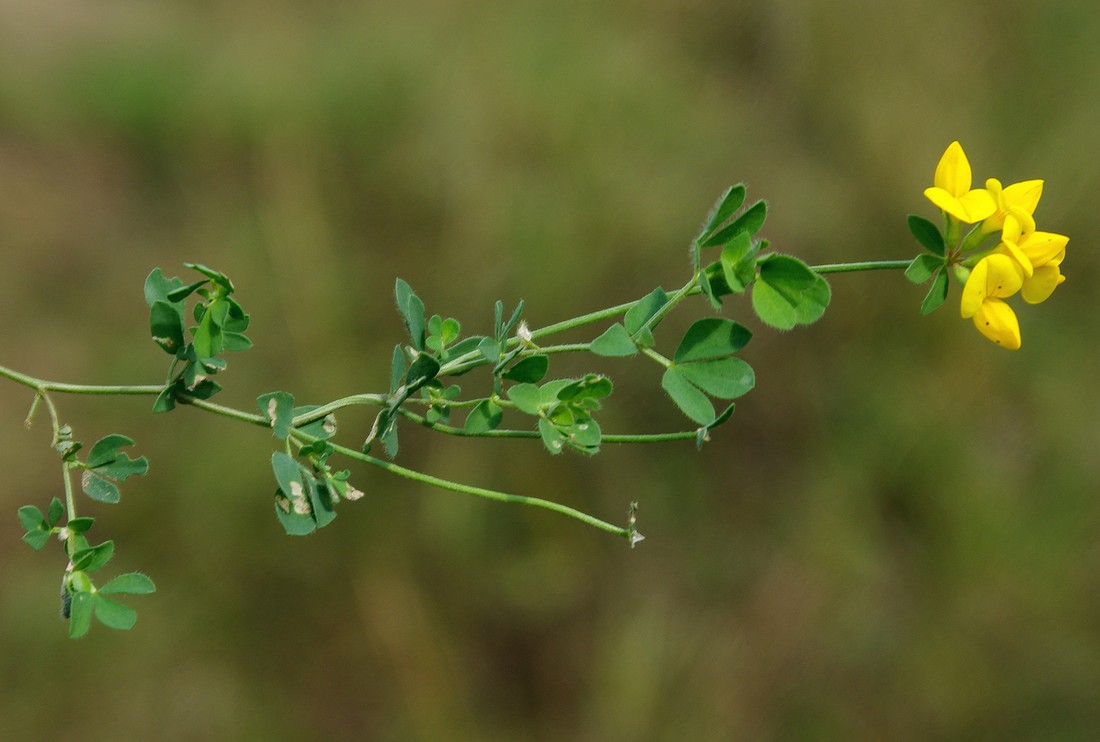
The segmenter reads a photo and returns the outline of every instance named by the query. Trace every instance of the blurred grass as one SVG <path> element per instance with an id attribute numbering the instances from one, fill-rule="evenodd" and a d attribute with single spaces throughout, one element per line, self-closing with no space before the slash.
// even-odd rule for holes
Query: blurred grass
<path id="1" fill-rule="evenodd" d="M 354 481 L 369 494 L 316 538 L 287 540 L 270 514 L 269 440 L 184 409 L 167 418 L 146 416 L 146 400 L 59 399 L 79 437 L 124 431 L 153 462 L 149 478 L 126 486 L 121 508 L 83 506 L 119 547 L 113 568 L 148 570 L 160 587 L 128 636 L 102 630 L 74 643 L 51 618 L 61 564 L 20 544 L 14 509 L 59 493 L 42 419 L 29 434 L 21 425 L 29 394 L 0 385 L 0 464 L 8 513 L 0 540 L 0 737 L 118 739 L 1092 739 L 1100 674 L 1097 472 L 1094 214 L 1100 74 L 1097 14 L 1081 3 L 655 3 L 473 3 L 345 4 L 80 3 L 13 0 L 0 8 L 0 301 L 3 363 L 63 381 L 147 383 L 162 376 L 164 357 L 148 343 L 140 284 L 151 267 L 204 261 L 232 275 L 254 320 L 255 350 L 231 359 L 224 400 L 246 409 L 257 394 L 280 387 L 309 402 L 385 386 L 389 349 L 401 336 L 390 293 L 396 275 L 410 280 L 429 306 L 484 332 L 494 299 L 526 299 L 534 326 L 680 284 L 686 275 L 686 243 L 721 187 L 741 179 L 772 204 L 766 233 L 776 246 L 817 262 L 910 256 L 904 213 L 931 214 L 920 195 L 945 144 L 959 137 L 980 177 L 1047 179 L 1039 224 L 1071 236 L 1066 283 L 1050 303 L 1021 310 L 1024 350 L 1000 353 L 948 309 L 919 319 L 920 292 L 896 276 L 836 276 L 833 307 L 819 325 L 785 335 L 761 331 L 745 352 L 760 381 L 708 447 L 609 448 L 594 460 L 546 457 L 534 445 L 440 440 L 408 431 L 401 458 L 432 473 L 566 502 L 616 520 L 636 498 L 646 542 L 637 550 L 546 514 L 473 502 L 357 468 Z M 622 365 L 606 428 L 664 430 L 682 423 L 655 390 L 657 376 Z M 370 421 L 352 414 L 341 421 L 351 438 Z"/>

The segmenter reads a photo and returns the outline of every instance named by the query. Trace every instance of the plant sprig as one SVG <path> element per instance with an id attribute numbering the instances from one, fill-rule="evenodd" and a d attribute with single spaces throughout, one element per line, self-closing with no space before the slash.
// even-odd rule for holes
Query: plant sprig
<path id="1" fill-rule="evenodd" d="M 288 535 L 306 535 L 333 522 L 341 503 L 366 499 L 365 491 L 351 483 L 352 471 L 333 467 L 337 458 L 370 465 L 411 480 L 463 494 L 550 510 L 625 539 L 632 547 L 643 539 L 636 526 L 637 502 L 630 502 L 624 527 L 560 503 L 456 482 L 398 465 L 400 426 L 412 424 L 446 435 L 480 438 L 537 439 L 552 456 L 568 451 L 592 457 L 607 443 L 640 445 L 693 439 L 700 448 L 734 414 L 734 401 L 755 386 L 754 369 L 739 356 L 753 334 L 736 320 L 712 315 L 730 295 L 749 293 L 753 311 L 766 325 L 783 330 L 817 321 L 832 297 L 824 273 L 906 268 L 912 261 L 834 264 L 812 267 L 794 257 L 770 251 L 767 240 L 757 238 L 768 213 L 763 200 L 744 207 L 746 187 L 735 184 L 721 195 L 691 247 L 691 274 L 684 285 L 670 292 L 658 286 L 638 299 L 533 329 L 526 324 L 523 301 L 509 311 L 497 300 L 488 333 L 465 335 L 462 321 L 440 313 L 430 314 L 409 283 L 397 278 L 394 299 L 408 338 L 393 348 L 386 391 L 357 393 L 317 405 L 302 405 L 286 390 L 259 394 L 256 413 L 212 402 L 222 387 L 213 378 L 227 369 L 226 352 L 248 350 L 250 317 L 236 299 L 234 283 L 221 272 L 200 264 L 184 264 L 200 276 L 190 283 L 154 268 L 144 285 L 152 340 L 171 358 L 162 384 L 97 386 L 43 380 L 0 366 L 0 375 L 35 391 L 31 414 L 44 402 L 51 419 L 54 447 L 62 460 L 65 501 L 54 498 L 44 514 L 33 504 L 18 509 L 26 543 L 39 550 L 54 536 L 62 540 L 68 561 L 62 581 L 62 615 L 70 620 L 70 636 L 86 634 L 92 617 L 113 628 L 131 628 L 137 614 L 107 595 L 153 593 L 153 581 L 141 573 L 122 574 L 97 587 L 90 575 L 107 564 L 115 547 L 111 540 L 92 545 L 86 536 L 95 521 L 78 515 L 70 476 L 78 470 L 85 495 L 106 504 L 119 502 L 121 481 L 146 474 L 149 462 L 120 451 L 134 442 L 119 433 L 100 438 L 80 460 L 81 445 L 61 421 L 50 393 L 152 396 L 155 413 L 168 413 L 182 405 L 271 430 L 277 444 L 271 456 L 274 514 Z M 668 432 L 607 433 L 598 420 L 615 387 L 609 375 L 594 371 L 578 377 L 554 376 L 552 358 L 561 354 L 586 354 L 594 358 L 635 358 L 661 366 L 661 389 L 690 422 L 686 429 Z M 356 448 L 336 442 L 338 412 L 363 405 L 379 408 L 369 429 L 351 434 L 363 443 Z M 664 337 L 662 320 L 700 294 L 706 298 L 703 312 L 680 337 Z M 589 342 L 552 343 L 556 334 L 596 325 Z"/>

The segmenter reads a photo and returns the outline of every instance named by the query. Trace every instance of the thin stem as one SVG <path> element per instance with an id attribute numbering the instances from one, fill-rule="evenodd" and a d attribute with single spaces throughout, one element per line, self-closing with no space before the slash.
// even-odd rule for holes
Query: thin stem
<path id="1" fill-rule="evenodd" d="M 93 395 L 158 395 L 164 390 L 164 385 L 94 385 L 72 384 L 43 380 L 0 366 L 0 376 L 5 377 L 15 382 L 39 391 L 53 391 L 63 393 Z"/>
<path id="2" fill-rule="evenodd" d="M 291 427 L 297 427 L 323 418 L 348 406 L 361 405 L 384 406 L 389 402 L 385 394 L 357 394 L 335 400 L 320 406 L 315 409 L 294 418 L 291 422 Z"/>
<path id="3" fill-rule="evenodd" d="M 698 284 L 698 273 L 690 281 L 678 290 L 668 297 L 664 305 L 647 320 L 644 327 L 651 330 L 687 296 L 699 293 L 701 293 Z"/>
<path id="4" fill-rule="evenodd" d="M 470 433 L 461 428 L 439 423 L 431 423 L 423 416 L 401 408 L 398 413 L 408 420 L 436 432 L 461 437 L 535 439 L 541 437 L 539 432 L 532 430 L 499 429 L 477 433 Z M 668 433 L 644 434 L 602 434 L 601 441 L 605 443 L 653 443 L 695 439 L 697 435 L 696 431 L 677 431 Z M 503 400 L 498 401 L 503 406 L 514 406 Z"/>
<path id="5" fill-rule="evenodd" d="M 604 531 L 628 539 L 631 532 L 626 528 L 619 527 L 570 507 L 543 499 L 511 494 L 454 482 L 415 471 L 401 466 L 337 444 L 329 443 L 335 451 L 351 459 L 376 466 L 386 471 L 408 479 L 444 489 L 504 503 L 528 505 L 545 509 L 567 516 Z M 292 431 L 292 435 L 300 440 L 310 443 L 318 439 L 297 431 Z"/>
<path id="6" fill-rule="evenodd" d="M 810 266 L 811 270 L 819 274 L 851 272 L 878 270 L 904 270 L 911 264 L 912 260 L 882 260 L 878 261 L 865 261 L 859 262 L 826 264 Z"/>

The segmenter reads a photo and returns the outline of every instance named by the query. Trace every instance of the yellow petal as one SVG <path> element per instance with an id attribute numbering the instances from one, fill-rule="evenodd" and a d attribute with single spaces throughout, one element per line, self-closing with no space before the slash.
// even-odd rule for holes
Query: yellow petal
<path id="1" fill-rule="evenodd" d="M 952 212 L 959 210 L 957 198 L 946 190 L 939 187 L 930 187 L 924 190 L 925 197 L 929 199 L 933 204 L 945 212 L 950 213 L 958 218 L 963 218 L 959 215 Z"/>
<path id="2" fill-rule="evenodd" d="M 1047 299 L 1058 285 L 1064 281 L 1064 277 L 1060 272 L 1059 266 L 1050 264 L 1036 269 L 1033 276 L 1023 284 L 1021 294 L 1024 300 L 1031 304 L 1041 303 Z"/>
<path id="3" fill-rule="evenodd" d="M 986 291 L 988 271 L 988 259 L 982 259 L 972 270 L 963 289 L 960 307 L 961 317 L 966 318 L 975 316 L 986 298 Z"/>
<path id="4" fill-rule="evenodd" d="M 1006 211 L 1013 208 L 1021 209 L 1030 215 L 1034 213 L 1042 194 L 1044 180 L 1029 180 L 1013 184 L 1004 188 L 1000 199 L 1002 208 Z"/>
<path id="5" fill-rule="evenodd" d="M 1022 237 L 1018 244 L 1020 249 L 1029 259 L 1034 266 L 1038 267 L 1051 263 L 1057 265 L 1061 263 L 1064 258 L 1066 246 L 1069 238 L 1066 236 L 1047 232 L 1035 231 Z"/>
<path id="6" fill-rule="evenodd" d="M 934 178 L 934 185 L 945 190 L 951 195 L 956 197 L 961 196 L 970 190 L 972 175 L 971 167 L 959 142 L 954 140 L 944 152 L 936 168 Z"/>
<path id="7" fill-rule="evenodd" d="M 1022 287 L 1024 275 L 1018 263 L 1004 254 L 994 253 L 982 259 L 979 264 L 986 263 L 987 267 L 985 293 L 987 297 L 1007 298 L 1018 292 Z"/>
<path id="8" fill-rule="evenodd" d="M 958 203 L 964 215 L 958 217 L 963 221 L 970 224 L 981 221 L 994 214 L 997 210 L 996 202 L 990 193 L 984 189 L 974 189 L 958 197 Z"/>
<path id="9" fill-rule="evenodd" d="M 998 254 L 1002 254 L 1009 257 L 1017 263 L 1024 278 L 1030 278 L 1033 272 L 1033 264 L 1029 257 L 1022 251 L 1018 245 L 1006 241 L 999 244 L 997 248 Z"/>
<path id="10" fill-rule="evenodd" d="M 998 299 L 990 299 L 985 301 L 973 317 L 973 321 L 977 329 L 987 338 L 1003 348 L 1015 350 L 1021 347 L 1021 335 L 1016 315 L 1008 304 Z"/>

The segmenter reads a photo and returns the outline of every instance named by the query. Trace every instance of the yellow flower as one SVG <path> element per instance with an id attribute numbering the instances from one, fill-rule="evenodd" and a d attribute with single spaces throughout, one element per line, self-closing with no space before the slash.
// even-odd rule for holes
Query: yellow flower
<path id="1" fill-rule="evenodd" d="M 1018 321 L 1012 308 L 1003 300 L 1020 291 L 1023 281 L 1021 270 L 1015 260 L 1004 254 L 993 253 L 980 260 L 971 272 L 963 291 L 960 308 L 962 317 L 972 319 L 977 329 L 986 337 L 1002 347 L 1015 350 L 1021 347 L 1021 337 Z"/>
<path id="2" fill-rule="evenodd" d="M 1035 230 L 1033 220 L 1028 216 L 1022 219 L 1014 212 L 1005 217 L 1002 241 L 995 253 L 1008 256 L 1020 266 L 1022 282 L 1021 294 L 1026 302 L 1036 304 L 1046 300 L 1057 286 L 1066 279 L 1060 272 L 1060 265 L 1064 259 L 1068 236 Z"/>
<path id="3" fill-rule="evenodd" d="M 994 178 L 986 179 L 986 189 L 994 199 L 997 208 L 994 214 L 985 219 L 982 225 L 982 232 L 988 234 L 1003 229 L 1006 216 L 1012 212 L 1023 224 L 1033 215 L 1042 194 L 1043 180 L 1028 180 L 1002 187 L 1001 182 Z M 1030 229 L 1034 229 L 1034 223 Z"/>
<path id="4" fill-rule="evenodd" d="M 951 216 L 963 222 L 972 224 L 986 219 L 997 211 L 997 204 L 991 194 L 985 189 L 971 189 L 972 179 L 971 167 L 961 146 L 958 141 L 954 141 L 948 147 L 937 165 L 934 176 L 934 186 L 925 190 L 924 194 L 932 203 Z"/>

